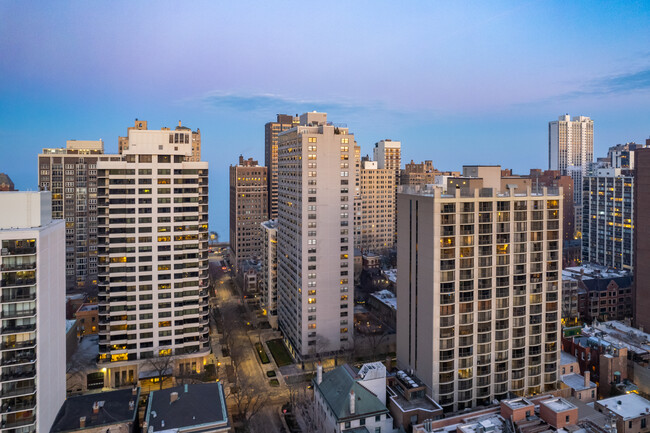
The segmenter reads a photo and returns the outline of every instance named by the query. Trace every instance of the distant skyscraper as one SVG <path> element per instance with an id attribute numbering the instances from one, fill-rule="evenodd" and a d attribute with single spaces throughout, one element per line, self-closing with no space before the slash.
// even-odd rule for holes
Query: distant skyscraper
<path id="1" fill-rule="evenodd" d="M 576 212 L 575 227 L 578 232 L 582 232 L 582 183 L 593 161 L 593 121 L 587 116 L 574 116 L 572 120 L 567 113 L 559 117 L 557 121 L 549 121 L 549 170 L 559 170 L 561 174 L 571 176 L 574 181 L 574 203 Z"/>
<path id="2" fill-rule="evenodd" d="M 448 179 L 446 184 L 435 186 L 403 186 L 398 194 L 399 216 L 397 302 L 397 346 L 398 368 L 413 371 L 427 386 L 433 398 L 448 412 L 489 404 L 495 399 L 507 398 L 509 394 L 526 395 L 541 393 L 557 387 L 560 332 L 559 296 L 561 289 L 562 195 L 555 189 L 532 192 L 529 179 L 512 177 L 502 178 L 500 167 L 465 166 L 462 177 Z"/>
<path id="3" fill-rule="evenodd" d="M 51 219 L 51 192 L 1 192 L 0 197 L 0 228 L 1 309 L 0 386 L 0 431 L 5 432 L 49 432 L 59 409 L 66 397 L 65 314 L 65 221 Z"/>
<path id="4" fill-rule="evenodd" d="M 68 290 L 82 289 L 94 290 L 97 280 L 97 162 L 102 159 L 106 160 L 118 157 L 118 155 L 104 155 L 104 143 L 100 141 L 83 141 L 71 140 L 66 142 L 66 148 L 45 148 L 38 157 L 38 179 L 40 190 L 52 191 L 52 219 L 66 219 L 66 286 Z"/>
<path id="5" fill-rule="evenodd" d="M 131 129 L 129 133 L 129 147 L 124 149 L 122 157 L 97 162 L 98 187 L 99 297 L 99 360 L 106 369 L 106 387 L 117 387 L 136 382 L 140 376 L 151 377 L 153 368 L 145 360 L 153 357 L 174 355 L 174 373 L 200 372 L 210 351 L 208 317 L 208 162 L 189 161 L 194 157 L 189 130 L 145 130 Z"/>
<path id="6" fill-rule="evenodd" d="M 543 187 L 552 188 L 556 188 L 561 187 L 563 192 L 563 236 L 564 240 L 569 241 L 573 240 L 575 232 L 574 227 L 575 219 L 573 187 L 574 189 L 573 179 L 569 176 L 561 175 L 559 170 L 548 170 L 544 171 L 539 169 L 531 169 L 530 173 L 527 177 L 531 179 L 531 184 L 534 189 L 538 189 Z"/>
<path id="7" fill-rule="evenodd" d="M 182 137 L 192 144 L 192 154 L 188 159 L 188 161 L 195 162 L 201 161 L 201 134 L 199 129 L 192 131 L 189 127 L 182 126 L 181 121 L 179 121 L 175 131 L 191 132 L 188 134 L 183 134 Z M 144 120 L 135 119 L 134 126 L 127 128 L 127 137 L 118 137 L 118 153 L 123 154 L 124 150 L 128 149 L 129 145 L 129 141 L 128 132 L 132 130 L 148 130 L 148 122 Z M 169 137 L 169 143 L 179 144 L 178 138 L 182 135 L 178 134 Z M 170 131 L 169 127 L 164 127 L 160 130 Z"/>
<path id="8" fill-rule="evenodd" d="M 262 252 L 262 234 L 261 223 L 267 220 L 268 213 L 267 208 L 268 203 L 267 184 L 267 167 L 259 166 L 258 162 L 250 158 L 246 160 L 240 155 L 238 166 L 230 166 L 230 245 L 234 263 L 238 266 L 244 260 L 252 259 L 260 260 Z"/>
<path id="9" fill-rule="evenodd" d="M 367 251 L 380 252 L 394 247 L 395 207 L 395 172 L 391 169 L 378 169 L 375 161 L 363 161 L 360 173 L 360 197 L 358 234 L 355 238 L 355 247 Z"/>
<path id="10" fill-rule="evenodd" d="M 277 219 L 278 205 L 277 201 L 278 197 L 278 134 L 291 128 L 298 124 L 298 117 L 278 113 L 276 122 L 269 122 L 265 124 L 265 166 L 267 167 L 268 185 L 267 189 L 268 193 L 268 219 Z"/>
<path id="11" fill-rule="evenodd" d="M 635 209 L 634 214 L 635 221 L 633 249 L 634 273 L 634 313 L 636 326 L 642 326 L 647 333 L 650 329 L 650 314 L 646 314 L 650 309 L 650 265 L 650 260 L 650 147 L 636 151 L 634 157 L 634 164 L 636 168 L 634 178 L 634 193 L 633 197 Z M 646 144 L 650 145 L 650 139 Z"/>
<path id="12" fill-rule="evenodd" d="M 8 175 L 4 173 L 0 173 L 0 191 L 14 191 L 15 189 L 14 184 Z"/>
<path id="13" fill-rule="evenodd" d="M 311 112 L 300 116 L 300 125 L 280 134 L 278 138 L 278 219 L 277 237 L 278 277 L 278 322 L 288 347 L 298 359 L 313 357 L 317 354 L 326 355 L 351 347 L 353 338 L 354 314 L 353 210 L 355 179 L 354 153 L 355 139 L 348 129 L 328 124 L 326 113 Z"/>

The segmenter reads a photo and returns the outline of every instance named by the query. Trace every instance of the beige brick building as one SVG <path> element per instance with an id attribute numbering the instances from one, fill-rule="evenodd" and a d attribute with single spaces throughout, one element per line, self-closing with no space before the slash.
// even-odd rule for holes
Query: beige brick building
<path id="1" fill-rule="evenodd" d="M 393 247 L 395 238 L 394 234 L 395 220 L 394 210 L 395 206 L 395 171 L 391 169 L 377 169 L 377 162 L 371 161 L 362 161 L 360 173 L 360 204 L 359 215 L 360 219 L 357 230 L 358 234 L 355 238 L 355 247 L 364 251 L 372 251 L 379 252 Z"/>

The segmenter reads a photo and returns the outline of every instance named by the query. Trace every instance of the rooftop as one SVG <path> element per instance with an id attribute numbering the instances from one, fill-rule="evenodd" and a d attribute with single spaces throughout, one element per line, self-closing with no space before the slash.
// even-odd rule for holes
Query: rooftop
<path id="1" fill-rule="evenodd" d="M 597 401 L 594 406 L 598 409 L 601 407 L 606 408 L 624 420 L 633 419 L 641 415 L 647 415 L 650 411 L 650 401 L 649 401 L 637 394 L 631 393 Z"/>
<path id="2" fill-rule="evenodd" d="M 393 283 L 396 283 L 397 281 L 397 269 L 387 269 L 389 270 L 384 270 L 383 272 L 388 279 Z"/>
<path id="3" fill-rule="evenodd" d="M 457 431 L 464 433 L 481 433 L 492 432 L 497 433 L 505 431 L 508 431 L 505 425 L 505 420 L 499 415 L 492 414 L 481 417 L 463 425 L 459 425 Z"/>
<path id="4" fill-rule="evenodd" d="M 372 296 L 380 301 L 394 310 L 398 309 L 397 308 L 397 299 L 395 294 L 386 289 L 370 294 Z"/>
<path id="5" fill-rule="evenodd" d="M 650 335 L 638 329 L 628 326 L 621 322 L 615 321 L 611 321 L 600 323 L 596 321 L 590 326 L 585 326 L 582 331 L 582 335 L 588 337 L 591 343 L 600 345 L 607 344 L 615 346 L 619 348 L 624 347 L 629 351 L 638 355 L 650 355 Z"/>
<path id="6" fill-rule="evenodd" d="M 114 391 L 88 394 L 67 398 L 56 416 L 51 432 L 64 432 L 80 430 L 80 418 L 85 416 L 85 428 L 88 429 L 136 421 L 140 391 L 137 387 L 135 395 L 132 389 L 125 389 Z M 93 407 L 96 402 L 99 408 L 97 413 L 93 414 Z"/>
<path id="7" fill-rule="evenodd" d="M 78 312 L 84 312 L 89 311 L 98 310 L 98 304 L 83 304 L 78 310 Z"/>
<path id="8" fill-rule="evenodd" d="M 330 408 L 338 421 L 345 419 L 355 419 L 374 414 L 388 413 L 388 409 L 376 396 L 357 381 L 357 373 L 353 368 L 346 364 L 335 369 L 323 375 L 322 382 L 319 384 L 315 383 L 314 389 L 318 391 Z M 350 413 L 350 394 L 353 390 L 356 401 L 355 401 L 355 413 Z"/>
<path id="9" fill-rule="evenodd" d="M 611 279 L 625 277 L 629 277 L 631 272 L 624 270 L 619 270 L 604 266 L 593 264 L 584 264 L 580 266 L 565 268 L 562 272 L 564 279 L 583 280 L 587 280 L 599 278 L 607 279 L 607 278 Z"/>
<path id="10" fill-rule="evenodd" d="M 191 430 L 196 432 L 211 431 L 219 427 L 229 428 L 229 422 L 225 402 L 225 398 L 221 383 L 203 383 L 199 384 L 189 384 L 151 392 L 149 396 L 149 401 L 145 416 L 146 421 L 150 432 L 173 431 L 177 429 L 191 427 L 203 427 L 205 428 Z M 172 393 L 176 393 L 177 399 L 172 402 Z"/>
<path id="11" fill-rule="evenodd" d="M 554 398 L 546 400 L 539 403 L 547 407 L 553 411 L 557 413 L 562 412 L 573 409 L 577 409 L 577 407 L 568 401 L 563 398 Z"/>
<path id="12" fill-rule="evenodd" d="M 533 406 L 533 402 L 532 404 L 528 399 L 521 397 L 523 398 L 518 398 L 507 400 L 503 400 L 502 402 L 511 409 L 520 409 L 526 407 Z"/>
<path id="13" fill-rule="evenodd" d="M 561 351 L 561 364 L 559 365 L 565 365 L 575 363 L 579 362 L 578 361 L 576 357 L 564 351 Z"/>
<path id="14" fill-rule="evenodd" d="M 575 373 L 569 373 L 571 374 L 566 374 L 561 377 L 562 382 L 571 388 L 577 391 L 581 391 L 594 388 L 595 389 L 597 385 L 593 382 L 589 381 L 589 387 L 585 387 L 585 377 L 579 374 Z"/>

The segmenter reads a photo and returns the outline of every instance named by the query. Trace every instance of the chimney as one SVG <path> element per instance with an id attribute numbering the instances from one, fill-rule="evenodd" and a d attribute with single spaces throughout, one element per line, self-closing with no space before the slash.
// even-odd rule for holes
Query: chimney
<path id="1" fill-rule="evenodd" d="M 138 387 L 136 386 L 135 385 L 132 389 L 132 394 L 133 396 L 137 395 Z"/>
<path id="2" fill-rule="evenodd" d="M 178 126 L 181 127 L 182 126 L 181 121 L 180 119 L 178 122 Z"/>
<path id="3" fill-rule="evenodd" d="M 321 362 L 319 361 L 317 365 L 317 379 L 316 381 L 319 386 L 322 382 L 322 380 L 323 368 Z"/>
<path id="4" fill-rule="evenodd" d="M 93 414 L 98 414 L 99 410 L 99 403 L 96 401 L 95 401 L 92 408 L 93 410 Z"/>
<path id="5" fill-rule="evenodd" d="M 355 395 L 353 390 L 350 391 L 349 402 L 349 409 L 351 414 L 355 414 Z"/>
<path id="6" fill-rule="evenodd" d="M 81 417 L 79 418 L 80 428 L 85 428 L 86 424 L 86 417 Z"/>
<path id="7" fill-rule="evenodd" d="M 179 397 L 178 392 L 171 392 L 170 395 L 170 404 L 171 404 L 178 400 Z"/>
<path id="8" fill-rule="evenodd" d="M 131 400 L 129 402 L 129 410 L 132 411 L 134 410 L 134 402 L 135 401 Z"/>
<path id="9" fill-rule="evenodd" d="M 584 373 L 584 386 L 585 388 L 589 388 L 590 386 L 590 371 L 586 370 Z"/>

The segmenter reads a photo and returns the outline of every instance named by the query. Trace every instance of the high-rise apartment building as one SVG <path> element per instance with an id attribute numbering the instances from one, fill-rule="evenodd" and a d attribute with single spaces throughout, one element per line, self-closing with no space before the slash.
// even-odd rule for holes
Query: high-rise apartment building
<path id="1" fill-rule="evenodd" d="M 537 189 L 544 187 L 557 189 L 562 187 L 563 197 L 563 214 L 562 218 L 563 224 L 563 240 L 570 241 L 574 239 L 575 232 L 574 228 L 575 216 L 573 196 L 573 189 L 574 185 L 571 176 L 561 175 L 559 170 L 549 170 L 531 169 L 530 173 L 527 177 L 531 180 L 532 188 Z"/>
<path id="2" fill-rule="evenodd" d="M 188 161 L 193 162 L 201 162 L 201 134 L 200 129 L 193 131 L 189 128 L 182 125 L 181 121 L 179 121 L 174 134 L 169 136 L 169 143 L 179 144 L 179 139 L 187 140 L 186 144 L 191 143 L 191 149 L 192 155 L 188 157 Z M 129 148 L 129 132 L 132 130 L 148 130 L 148 122 L 144 120 L 135 119 L 134 126 L 127 128 L 127 137 L 118 137 L 118 150 L 119 154 L 123 154 L 125 150 Z M 171 131 L 169 127 L 164 127 L 160 130 Z"/>
<path id="3" fill-rule="evenodd" d="M 650 215 L 650 147 L 636 151 L 634 157 L 634 164 L 636 168 L 634 175 L 634 191 L 633 198 L 635 210 L 634 217 L 636 222 L 633 237 L 633 248 L 634 278 L 633 293 L 635 325 L 641 327 L 645 330 L 650 330 L 650 315 L 644 314 L 650 310 L 650 266 L 646 266 L 650 261 Z M 650 145 L 650 138 L 646 143 Z"/>
<path id="4" fill-rule="evenodd" d="M 238 165 L 230 167 L 230 245 L 233 263 L 237 266 L 243 261 L 251 259 L 259 260 L 262 254 L 262 232 L 261 223 L 267 220 L 268 213 L 267 174 L 267 167 L 261 166 L 251 158 L 247 160 L 240 156 Z"/>
<path id="5" fill-rule="evenodd" d="M 261 224 L 263 245 L 262 252 L 262 277 L 260 280 L 260 288 L 263 307 L 266 311 L 269 321 L 273 328 L 277 328 L 277 220 L 269 220 Z"/>
<path id="6" fill-rule="evenodd" d="M 66 396 L 65 374 L 66 368 L 65 345 L 65 221 L 52 219 L 51 192 L 1 192 L 0 197 L 0 232 L 1 315 L 0 376 L 0 432 L 23 432 L 50 431 L 58 410 Z"/>
<path id="7" fill-rule="evenodd" d="M 4 173 L 0 173 L 0 191 L 14 191 L 15 189 L 14 184 L 8 175 Z"/>
<path id="8" fill-rule="evenodd" d="M 82 289 L 93 293 L 97 280 L 97 161 L 102 160 L 120 159 L 119 155 L 105 155 L 103 141 L 83 141 L 71 140 L 66 142 L 66 148 L 44 148 L 38 159 L 38 179 L 40 190 L 52 191 L 52 219 L 65 219 L 66 223 L 65 253 L 66 257 L 66 286 L 68 290 Z"/>
<path id="9" fill-rule="evenodd" d="M 355 247 L 364 251 L 373 251 L 378 252 L 393 248 L 395 238 L 394 234 L 395 220 L 394 210 L 395 206 L 395 172 L 391 169 L 377 169 L 377 162 L 371 161 L 363 161 L 360 173 L 360 207 L 359 212 L 360 222 L 357 230 L 358 234 L 355 238 Z"/>
<path id="10" fill-rule="evenodd" d="M 99 327 L 99 358 L 106 367 L 106 386 L 113 387 L 136 382 L 141 373 L 151 369 L 146 360 L 153 357 L 176 355 L 174 369 L 182 374 L 203 369 L 203 361 L 210 351 L 208 317 L 208 163 L 191 161 L 193 153 L 190 131 L 150 130 L 129 130 L 129 145 L 119 160 L 99 161 L 97 165 L 98 187 Z"/>
<path id="11" fill-rule="evenodd" d="M 398 368 L 411 371 L 426 384 L 429 394 L 448 412 L 489 404 L 495 399 L 507 398 L 508 394 L 529 395 L 554 389 L 558 380 L 561 275 L 562 203 L 561 191 L 544 188 L 532 190 L 527 179 L 501 178 L 500 167 L 464 167 L 462 178 L 448 179 L 447 186 L 403 186 L 398 194 L 399 228 L 398 246 L 397 317 L 397 346 Z"/>
<path id="12" fill-rule="evenodd" d="M 576 214 L 575 227 L 577 232 L 581 232 L 582 220 L 581 216 L 582 208 L 582 185 L 583 179 L 588 173 L 589 168 L 593 161 L 593 120 L 585 116 L 574 116 L 573 119 L 568 114 L 559 116 L 557 121 L 549 121 L 549 170 L 559 170 L 561 175 L 571 176 L 574 181 L 574 202 Z"/>
<path id="13" fill-rule="evenodd" d="M 300 116 L 300 125 L 278 135 L 278 224 L 277 233 L 278 281 L 278 323 L 289 349 L 296 358 L 305 359 L 319 354 L 323 355 L 351 347 L 353 339 L 353 306 L 354 294 L 353 209 L 355 181 L 354 151 L 355 139 L 348 129 L 330 124 L 325 113 L 310 112 Z"/>
<path id="14" fill-rule="evenodd" d="M 634 205 L 633 197 L 634 191 L 634 175 L 630 171 L 617 168 L 602 168 L 596 170 L 592 176 L 586 177 L 584 182 L 582 250 L 582 261 L 618 269 L 631 269 L 633 265 L 633 234 L 635 226 Z"/>
<path id="15" fill-rule="evenodd" d="M 395 175 L 397 182 L 397 186 L 399 183 L 401 165 L 401 142 L 387 139 L 375 143 L 375 147 L 373 149 L 373 158 L 377 163 L 379 169 L 390 169 L 395 171 Z"/>
<path id="16" fill-rule="evenodd" d="M 267 185 L 268 197 L 268 219 L 276 219 L 278 210 L 278 135 L 282 132 L 294 127 L 299 123 L 298 117 L 284 114 L 278 114 L 275 122 L 269 122 L 265 124 L 265 165 L 268 171 L 267 173 L 268 179 Z"/>

